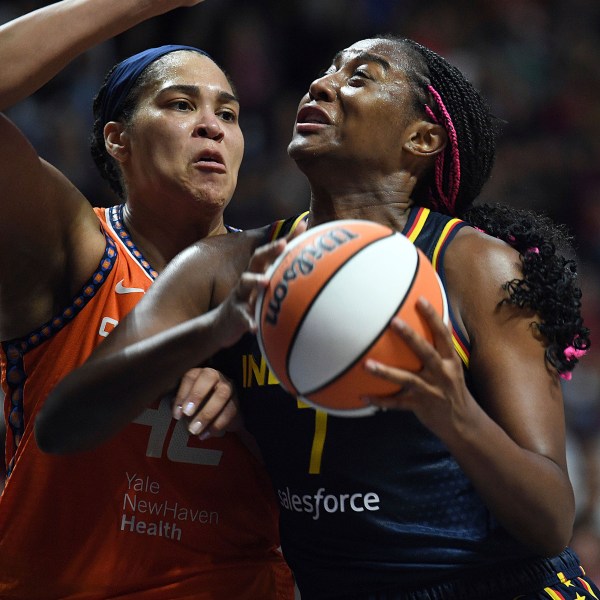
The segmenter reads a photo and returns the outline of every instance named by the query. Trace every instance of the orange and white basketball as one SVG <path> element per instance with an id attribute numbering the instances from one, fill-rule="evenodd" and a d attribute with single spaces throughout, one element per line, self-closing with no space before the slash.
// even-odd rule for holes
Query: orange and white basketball
<path id="1" fill-rule="evenodd" d="M 422 365 L 418 358 L 388 325 L 397 315 L 419 334 L 432 342 L 431 332 L 415 305 L 420 296 L 425 296 L 447 324 L 447 299 L 440 279 L 426 256 L 403 235 L 377 223 L 361 220 L 338 220 L 311 228 L 290 242 L 284 252 L 269 269 L 270 284 L 259 296 L 256 308 L 259 345 L 270 369 L 287 391 L 317 408 L 342 416 L 361 416 L 371 414 L 377 409 L 364 405 L 362 395 L 388 395 L 397 391 L 398 386 L 368 373 L 364 368 L 365 359 L 370 358 L 407 370 L 418 371 Z"/>

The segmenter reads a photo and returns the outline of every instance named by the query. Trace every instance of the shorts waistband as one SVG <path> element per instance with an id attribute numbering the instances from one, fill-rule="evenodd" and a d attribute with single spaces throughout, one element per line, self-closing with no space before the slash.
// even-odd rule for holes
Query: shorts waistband
<path id="1" fill-rule="evenodd" d="M 465 574 L 459 578 L 435 585 L 409 591 L 391 590 L 379 592 L 366 596 L 365 600 L 449 600 L 511 600 L 520 595 L 533 592 L 563 581 L 582 576 L 583 572 L 578 557 L 570 548 L 566 548 L 561 554 L 555 557 L 521 561 L 477 570 L 470 574 Z"/>

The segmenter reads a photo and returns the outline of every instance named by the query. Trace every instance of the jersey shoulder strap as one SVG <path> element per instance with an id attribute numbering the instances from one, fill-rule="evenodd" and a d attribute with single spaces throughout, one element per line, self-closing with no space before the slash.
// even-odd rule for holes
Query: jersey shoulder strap
<path id="1" fill-rule="evenodd" d="M 299 215 L 286 219 L 278 220 L 271 224 L 269 235 L 269 242 L 286 236 L 291 233 L 294 232 L 299 223 L 308 218 L 309 211 L 305 211 Z"/>
<path id="2" fill-rule="evenodd" d="M 411 209 L 407 223 L 402 233 L 420 249 L 424 252 L 431 262 L 444 286 L 446 286 L 446 280 L 443 260 L 446 250 L 460 229 L 469 225 L 465 221 L 435 212 L 427 208 L 415 206 Z M 469 367 L 470 345 L 465 334 L 458 325 L 450 305 L 449 308 L 449 317 L 452 328 L 452 334 L 453 344 L 465 367 Z"/>

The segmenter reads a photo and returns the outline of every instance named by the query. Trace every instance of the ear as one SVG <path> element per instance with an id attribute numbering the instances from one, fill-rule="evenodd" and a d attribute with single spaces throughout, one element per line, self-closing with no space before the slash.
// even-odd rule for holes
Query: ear
<path id="1" fill-rule="evenodd" d="M 106 149 L 110 156 L 119 162 L 124 162 L 129 153 L 128 136 L 124 129 L 123 123 L 111 121 L 104 126 L 104 136 Z"/>
<path id="2" fill-rule="evenodd" d="M 429 121 L 417 121 L 411 126 L 407 140 L 404 144 L 404 149 L 415 155 L 426 157 L 435 156 L 444 149 L 448 141 L 447 131 L 441 125 L 428 122 Z"/>

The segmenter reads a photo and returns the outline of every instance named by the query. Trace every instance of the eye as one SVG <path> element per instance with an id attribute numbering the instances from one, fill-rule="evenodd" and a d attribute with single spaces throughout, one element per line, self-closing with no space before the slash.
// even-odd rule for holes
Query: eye
<path id="1" fill-rule="evenodd" d="M 170 107 L 174 108 L 175 110 L 182 111 L 189 111 L 193 110 L 193 107 L 191 103 L 187 100 L 182 99 L 178 99 L 170 103 Z"/>
<path id="2" fill-rule="evenodd" d="M 223 120 L 227 122 L 233 123 L 237 122 L 237 115 L 234 111 L 227 109 L 218 113 L 219 117 Z"/>
<path id="3" fill-rule="evenodd" d="M 356 85 L 362 85 L 367 80 L 372 79 L 370 75 L 366 70 L 360 68 L 356 68 L 353 72 L 349 79 L 349 83 Z"/>

